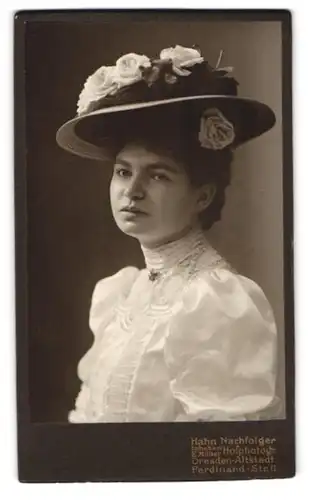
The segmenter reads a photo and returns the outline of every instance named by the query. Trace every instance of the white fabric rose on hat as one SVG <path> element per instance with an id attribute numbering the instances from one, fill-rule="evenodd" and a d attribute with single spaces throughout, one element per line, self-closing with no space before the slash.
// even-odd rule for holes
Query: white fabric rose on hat
<path id="1" fill-rule="evenodd" d="M 160 56 L 160 60 L 169 59 L 172 61 L 173 71 L 177 74 L 181 76 L 187 76 L 192 73 L 184 68 L 193 66 L 198 63 L 202 63 L 204 60 L 199 51 L 199 50 L 192 48 L 188 48 L 178 45 L 174 47 L 166 48 L 161 51 Z"/>
<path id="2" fill-rule="evenodd" d="M 102 66 L 91 75 L 87 79 L 85 83 L 82 91 L 79 96 L 77 112 L 80 114 L 88 111 L 91 106 L 91 104 L 95 102 L 108 95 L 113 94 L 117 91 L 117 86 L 114 80 L 115 70 L 115 66 Z"/>
<path id="3" fill-rule="evenodd" d="M 198 137 L 202 147 L 215 150 L 221 150 L 233 142 L 235 138 L 234 125 L 226 119 L 219 109 L 215 108 L 213 109 L 207 109 L 203 114 L 201 118 L 199 135 Z"/>
<path id="4" fill-rule="evenodd" d="M 147 56 L 134 53 L 131 53 L 124 55 L 117 60 L 115 70 L 115 82 L 118 88 L 125 86 L 130 85 L 142 79 L 142 75 L 141 68 L 146 68 L 151 66 L 151 61 Z"/>
<path id="5" fill-rule="evenodd" d="M 90 111 L 93 103 L 107 96 L 116 94 L 119 89 L 125 86 L 130 85 L 142 79 L 142 75 L 141 68 L 150 67 L 151 63 L 148 57 L 146 56 L 133 53 L 130 53 L 123 56 L 118 59 L 115 66 L 102 66 L 91 75 L 89 76 L 79 97 L 77 111 L 79 115 L 86 112 Z"/>

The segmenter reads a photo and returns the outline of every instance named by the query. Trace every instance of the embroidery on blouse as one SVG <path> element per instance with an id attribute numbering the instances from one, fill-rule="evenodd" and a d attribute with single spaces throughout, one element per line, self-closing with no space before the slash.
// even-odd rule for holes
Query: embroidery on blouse
<path id="1" fill-rule="evenodd" d="M 148 280 L 155 285 L 171 276 L 179 275 L 183 276 L 184 280 L 189 280 L 200 270 L 209 268 L 227 266 L 227 262 L 216 252 L 206 239 L 205 234 L 200 228 L 193 228 L 190 232 L 180 239 L 161 246 L 154 249 L 150 249 L 143 246 L 141 248 L 145 258 L 146 268 L 148 271 Z M 205 255 L 203 266 L 199 268 L 198 261 L 203 254 Z"/>

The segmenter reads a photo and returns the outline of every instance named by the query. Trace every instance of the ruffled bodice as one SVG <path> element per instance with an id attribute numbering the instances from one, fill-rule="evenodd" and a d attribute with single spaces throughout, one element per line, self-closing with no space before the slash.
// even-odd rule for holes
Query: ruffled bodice
<path id="1" fill-rule="evenodd" d="M 200 234 L 187 235 L 185 242 L 170 246 L 154 251 L 143 249 L 147 268 L 139 271 L 136 267 L 127 267 L 110 277 L 100 280 L 94 289 L 90 313 L 90 327 L 94 334 L 93 345 L 80 361 L 77 371 L 82 382 L 74 410 L 69 413 L 70 422 L 136 422 L 212 420 L 238 420 L 264 418 L 273 418 L 277 399 L 275 395 L 276 361 L 276 328 L 271 307 L 259 286 L 251 280 L 234 272 Z M 155 270 L 157 274 L 152 281 L 150 273 Z"/>

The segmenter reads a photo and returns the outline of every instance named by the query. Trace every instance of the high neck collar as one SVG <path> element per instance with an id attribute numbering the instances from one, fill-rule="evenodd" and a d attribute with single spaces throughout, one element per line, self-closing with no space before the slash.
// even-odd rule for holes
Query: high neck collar
<path id="1" fill-rule="evenodd" d="M 152 249 L 147 248 L 142 245 L 141 247 L 144 257 L 147 269 L 152 270 L 161 271 L 170 269 L 188 257 L 193 253 L 197 251 L 198 248 L 207 248 L 209 245 L 203 231 L 199 228 L 193 228 L 184 236 L 176 240 Z"/>

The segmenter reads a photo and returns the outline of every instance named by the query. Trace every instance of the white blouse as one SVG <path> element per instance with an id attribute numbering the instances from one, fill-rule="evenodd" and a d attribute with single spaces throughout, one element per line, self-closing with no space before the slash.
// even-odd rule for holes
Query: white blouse
<path id="1" fill-rule="evenodd" d="M 196 230 L 180 240 L 153 251 L 143 248 L 147 268 L 140 270 L 134 267 L 126 267 L 114 275 L 99 281 L 94 290 L 90 313 L 90 327 L 94 335 L 93 345 L 80 361 L 77 371 L 82 384 L 73 410 L 69 413 L 69 421 L 73 423 L 118 422 L 205 421 L 250 420 L 275 418 L 278 399 L 275 394 L 276 364 L 276 326 L 271 308 L 261 288 L 251 280 L 236 273 L 210 245 L 202 232 Z"/>

